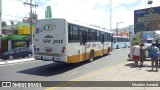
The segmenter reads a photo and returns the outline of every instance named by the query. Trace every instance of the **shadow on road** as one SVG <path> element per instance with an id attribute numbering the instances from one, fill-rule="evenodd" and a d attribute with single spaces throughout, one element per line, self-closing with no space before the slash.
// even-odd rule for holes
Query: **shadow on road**
<path id="1" fill-rule="evenodd" d="M 20 73 L 21 73 L 33 75 L 46 76 L 51 76 L 61 74 L 63 73 L 71 70 L 84 65 L 86 64 L 90 64 L 88 62 L 90 61 L 87 60 L 82 62 L 70 64 L 64 63 L 53 63 L 45 65 L 32 68 L 20 71 L 17 72 Z M 101 58 L 103 57 L 98 57 L 96 58 L 95 58 L 93 62 Z M 108 55 L 104 55 L 104 57 L 110 55 L 109 53 Z"/>
<path id="2" fill-rule="evenodd" d="M 85 64 L 87 64 L 87 63 L 85 60 L 84 62 L 72 64 L 60 63 L 53 63 L 41 66 L 28 69 L 20 71 L 17 72 L 19 73 L 30 74 L 31 75 L 46 76 L 51 76 L 63 73 L 76 68 Z"/>

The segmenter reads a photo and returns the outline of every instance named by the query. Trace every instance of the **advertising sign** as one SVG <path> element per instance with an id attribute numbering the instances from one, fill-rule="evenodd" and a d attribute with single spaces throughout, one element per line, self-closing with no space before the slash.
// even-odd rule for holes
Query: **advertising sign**
<path id="1" fill-rule="evenodd" d="M 137 10 L 134 11 L 134 25 L 135 29 L 134 30 L 135 32 L 144 31 L 151 31 L 160 30 L 160 7 L 153 7 L 149 8 Z"/>
<path id="2" fill-rule="evenodd" d="M 17 41 L 25 40 L 29 40 L 30 39 L 29 35 L 20 35 L 16 34 L 13 34 L 9 35 L 4 35 L 2 38 L 2 40 L 19 40 Z"/>

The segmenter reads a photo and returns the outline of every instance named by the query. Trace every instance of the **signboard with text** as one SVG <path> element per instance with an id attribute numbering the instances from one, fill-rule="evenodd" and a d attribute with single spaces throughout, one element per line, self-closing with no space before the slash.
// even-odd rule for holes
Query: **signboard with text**
<path id="1" fill-rule="evenodd" d="M 2 36 L 2 40 L 16 40 L 20 41 L 23 40 L 21 41 L 26 40 L 30 40 L 30 36 L 28 35 L 23 35 L 13 34 L 9 34 L 11 35 L 6 35 Z"/>
<path id="2" fill-rule="evenodd" d="M 135 26 L 134 30 L 135 32 L 146 31 L 151 31 L 160 30 L 160 7 L 153 7 L 149 8 L 137 10 L 134 11 L 134 28 Z"/>

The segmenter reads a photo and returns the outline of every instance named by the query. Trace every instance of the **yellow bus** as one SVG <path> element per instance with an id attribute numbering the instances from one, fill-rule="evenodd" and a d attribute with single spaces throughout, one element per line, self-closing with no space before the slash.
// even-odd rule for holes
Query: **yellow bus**
<path id="1" fill-rule="evenodd" d="M 50 19 L 43 19 L 37 20 L 35 32 L 34 37 L 34 47 L 35 45 L 34 52 L 34 58 L 37 59 L 49 61 L 51 60 L 55 62 L 75 63 L 80 62 L 86 60 L 93 61 L 95 57 L 105 55 L 103 54 L 108 54 L 111 50 L 112 34 L 110 31 L 100 28 L 99 27 L 87 24 L 77 21 L 72 21 L 61 18 L 54 18 Z"/>

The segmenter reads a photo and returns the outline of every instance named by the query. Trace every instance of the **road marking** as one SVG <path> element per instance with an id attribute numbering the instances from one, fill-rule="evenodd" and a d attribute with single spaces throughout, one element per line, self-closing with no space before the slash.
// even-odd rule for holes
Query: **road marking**
<path id="1" fill-rule="evenodd" d="M 32 58 L 28 58 L 30 59 L 22 59 L 18 60 L 6 61 L 8 60 L 0 62 L 0 66 L 5 66 L 19 64 L 32 62 L 36 62 L 40 60 L 35 60 Z"/>
<path id="2" fill-rule="evenodd" d="M 107 71 L 105 70 L 112 70 L 112 68 L 118 67 L 126 63 L 128 61 L 125 61 L 121 63 L 113 66 L 102 68 L 104 69 L 97 70 L 88 74 L 82 76 L 74 79 L 70 81 L 72 81 L 73 82 L 69 82 L 69 81 L 66 83 L 59 84 L 54 87 L 51 87 L 44 90 L 52 90 L 62 87 L 76 83 L 80 81 L 83 81 L 96 76 L 103 74 Z"/>
<path id="3" fill-rule="evenodd" d="M 2 64 L 6 64 L 6 62 L 0 62 L 0 66 Z"/>

